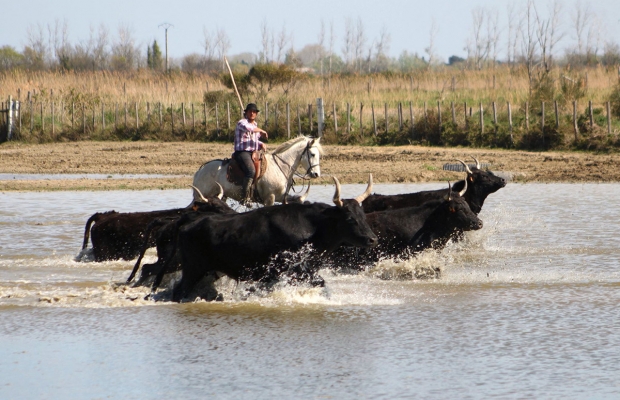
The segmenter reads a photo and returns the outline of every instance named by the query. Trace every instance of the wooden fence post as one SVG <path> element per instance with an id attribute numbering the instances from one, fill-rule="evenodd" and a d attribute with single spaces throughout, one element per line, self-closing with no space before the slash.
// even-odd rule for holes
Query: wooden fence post
<path id="1" fill-rule="evenodd" d="M 557 100 L 555 101 L 554 102 L 555 120 L 555 126 L 556 130 L 559 129 L 559 113 L 558 104 Z"/>
<path id="2" fill-rule="evenodd" d="M 511 106 L 510 102 L 507 102 L 508 115 L 509 129 L 510 136 L 511 142 L 511 146 L 514 146 L 513 130 L 512 113 Z"/>
<path id="3" fill-rule="evenodd" d="M 402 132 L 403 128 L 403 119 L 402 106 L 402 102 L 399 102 L 398 105 L 398 114 L 399 128 L 399 132 Z"/>
<path id="4" fill-rule="evenodd" d="M 86 132 L 86 120 L 85 109 L 85 105 L 86 104 L 82 103 L 82 131 L 84 135 Z"/>
<path id="5" fill-rule="evenodd" d="M 441 139 L 442 127 L 442 120 L 441 105 L 440 101 L 437 101 L 438 119 L 438 133 L 440 136 Z"/>
<path id="6" fill-rule="evenodd" d="M 286 111 L 287 129 L 287 139 L 290 139 L 290 135 L 291 131 L 290 126 L 290 104 L 291 103 L 287 102 L 286 107 Z"/>
<path id="7" fill-rule="evenodd" d="M 298 103 L 297 107 L 297 111 L 298 129 L 298 135 L 302 135 L 302 131 L 301 120 L 300 107 Z"/>
<path id="8" fill-rule="evenodd" d="M 607 133 L 610 134 L 611 134 L 611 116 L 610 107 L 610 103 L 608 100 L 606 103 L 607 125 Z"/>
<path id="9" fill-rule="evenodd" d="M 334 127 L 335 134 L 337 137 L 338 133 L 338 126 L 337 115 L 337 111 L 335 101 L 333 104 L 333 109 Z"/>
<path id="10" fill-rule="evenodd" d="M 590 128 L 592 129 L 594 125 L 593 120 L 593 111 L 592 102 L 593 101 L 589 100 L 589 107 L 588 105 L 589 111 L 589 120 Z"/>
<path id="11" fill-rule="evenodd" d="M 374 135 L 376 138 L 377 134 L 377 127 L 376 120 L 375 116 L 374 103 L 371 103 L 371 112 L 373 124 L 374 130 Z"/>
<path id="12" fill-rule="evenodd" d="M 529 102 L 526 101 L 525 104 L 525 115 L 526 131 L 530 132 L 529 131 Z"/>
<path id="13" fill-rule="evenodd" d="M 578 139 L 578 132 L 577 113 L 577 102 L 575 99 L 573 102 L 573 126 L 574 130 L 575 140 L 576 142 Z"/>
<path id="14" fill-rule="evenodd" d="M 231 126 L 230 109 L 230 103 L 231 102 L 227 101 L 227 129 L 230 130 Z"/>
<path id="15" fill-rule="evenodd" d="M 483 135 L 484 135 L 484 124 L 483 111 L 483 107 L 481 101 L 479 104 L 479 111 L 480 129 L 480 134 Z"/>
<path id="16" fill-rule="evenodd" d="M 388 104 L 386 103 L 384 103 L 385 121 L 385 133 L 387 134 L 389 129 L 388 127 L 389 123 L 388 108 Z"/>
<path id="17" fill-rule="evenodd" d="M 494 139 L 496 142 L 497 138 L 498 129 L 497 118 L 497 112 L 496 103 L 494 100 L 492 103 L 493 114 L 494 130 Z"/>
<path id="18" fill-rule="evenodd" d="M 174 113 L 173 104 L 171 103 L 170 111 L 171 119 L 171 133 L 173 136 L 174 132 Z"/>
<path id="19" fill-rule="evenodd" d="M 136 126 L 136 131 L 140 130 L 139 129 L 139 117 L 138 102 L 135 102 L 135 108 Z"/>
<path id="20" fill-rule="evenodd" d="M 409 102 L 410 117 L 410 121 L 412 138 L 413 138 L 414 132 L 414 115 L 413 110 L 412 101 Z"/>
<path id="21" fill-rule="evenodd" d="M 195 107 L 193 101 L 191 104 L 192 122 L 192 131 L 195 131 L 196 128 L 195 123 Z"/>
<path id="22" fill-rule="evenodd" d="M 360 137 L 363 137 L 363 103 L 360 103 L 360 122 L 359 120 L 360 128 Z"/>
<path id="23" fill-rule="evenodd" d="M 217 134 L 219 137 L 219 106 L 217 102 L 215 105 L 215 110 L 216 128 Z"/>
<path id="24" fill-rule="evenodd" d="M 351 115 L 350 110 L 350 105 L 351 104 L 347 103 L 347 134 L 350 134 L 351 125 L 350 118 Z"/>
<path id="25" fill-rule="evenodd" d="M 544 135 L 545 117 L 545 103 L 543 100 L 541 103 L 541 119 L 540 123 L 541 131 L 543 134 L 543 143 L 544 141 Z"/>

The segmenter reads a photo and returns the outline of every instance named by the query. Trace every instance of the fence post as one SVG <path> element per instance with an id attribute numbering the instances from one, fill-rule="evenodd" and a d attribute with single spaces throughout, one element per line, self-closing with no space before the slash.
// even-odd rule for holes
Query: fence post
<path id="1" fill-rule="evenodd" d="M 611 116 L 610 107 L 610 103 L 608 100 L 606 103 L 607 122 L 607 133 L 610 134 L 611 134 Z"/>
<path id="2" fill-rule="evenodd" d="M 496 103 L 494 100 L 492 103 L 493 114 L 494 130 L 494 139 L 496 142 L 497 138 L 498 129 L 497 118 L 497 112 Z"/>
<path id="3" fill-rule="evenodd" d="M 480 134 L 483 135 L 484 135 L 484 124 L 483 111 L 483 107 L 481 101 L 479 104 L 479 111 L 480 129 Z"/>
<path id="4" fill-rule="evenodd" d="M 576 142 L 578 139 L 578 133 L 577 114 L 577 102 L 575 99 L 573 102 L 573 126 L 574 130 L 575 140 Z"/>
<path id="5" fill-rule="evenodd" d="M 510 102 L 507 102 L 508 115 L 509 129 L 510 136 L 511 142 L 511 146 L 514 146 L 513 132 L 512 113 L 511 106 Z"/>
<path id="6" fill-rule="evenodd" d="M 559 129 L 559 115 L 558 104 L 557 100 L 555 101 L 554 101 L 555 119 L 555 128 L 558 129 Z"/>
<path id="7" fill-rule="evenodd" d="M 335 134 L 337 137 L 338 131 L 337 112 L 335 101 L 333 104 L 333 110 L 334 124 L 334 128 Z"/>
<path id="8" fill-rule="evenodd" d="M 290 139 L 290 135 L 291 131 L 290 126 L 290 104 L 288 101 L 286 105 L 286 109 L 287 131 L 287 139 Z"/>
<path id="9" fill-rule="evenodd" d="M 525 115 L 526 131 L 530 132 L 529 131 L 529 102 L 526 101 L 525 104 Z"/>
<path id="10" fill-rule="evenodd" d="M 363 117 L 362 119 L 363 113 L 363 103 L 360 103 L 360 122 L 359 120 L 360 126 L 360 137 L 363 137 Z"/>
<path id="11" fill-rule="evenodd" d="M 399 132 L 402 132 L 403 128 L 403 121 L 402 106 L 402 102 L 399 102 L 398 105 L 398 112 L 399 128 Z"/>
<path id="12" fill-rule="evenodd" d="M 82 103 L 82 133 L 85 134 L 86 132 L 86 122 L 85 107 L 85 103 Z"/>
<path id="13" fill-rule="evenodd" d="M 195 131 L 196 128 L 195 123 L 195 109 L 193 101 L 191 104 L 192 120 L 192 131 Z"/>
<path id="14" fill-rule="evenodd" d="M 231 125 L 230 110 L 230 103 L 231 102 L 227 101 L 227 128 L 230 132 Z"/>
<path id="15" fill-rule="evenodd" d="M 7 124 L 8 122 L 7 131 L 7 141 L 11 140 L 13 123 L 13 111 L 12 102 L 13 104 L 12 96 L 9 96 L 8 103 L 8 111 L 7 109 L 8 115 L 7 114 L 8 119 Z"/>
<path id="16" fill-rule="evenodd" d="M 388 108 L 388 104 L 386 103 L 384 103 L 385 121 L 385 132 L 387 135 L 389 128 L 389 121 Z"/>
<path id="17" fill-rule="evenodd" d="M 102 133 L 105 129 L 105 110 L 103 101 L 101 105 L 101 109 L 102 127 Z"/>
<path id="18" fill-rule="evenodd" d="M 541 122 L 540 120 L 541 126 L 541 131 L 543 134 L 543 144 L 544 142 L 544 135 L 545 117 L 545 103 L 543 100 L 541 103 Z"/>
<path id="19" fill-rule="evenodd" d="M 589 120 L 590 128 L 592 129 L 594 124 L 593 123 L 593 111 L 592 102 L 593 101 L 589 100 Z"/>
<path id="20" fill-rule="evenodd" d="M 299 103 L 297 106 L 297 111 L 298 129 L 298 135 L 302 135 L 301 117 Z"/>
<path id="21" fill-rule="evenodd" d="M 350 122 L 350 103 L 347 103 L 347 134 L 350 134 L 351 123 Z"/>
<path id="22" fill-rule="evenodd" d="M 412 138 L 413 140 L 414 132 L 414 114 L 413 112 L 412 101 L 409 102 L 410 115 L 410 119 L 411 129 Z"/>
<path id="23" fill-rule="evenodd" d="M 171 134 L 174 135 L 174 115 L 173 104 L 171 103 L 170 111 L 171 117 Z"/>
<path id="24" fill-rule="evenodd" d="M 374 103 L 371 103 L 371 111 L 373 124 L 374 130 L 374 135 L 376 138 L 377 134 L 377 128 L 375 114 L 374 107 Z"/>
<path id="25" fill-rule="evenodd" d="M 207 122 L 207 107 L 206 102 L 203 102 L 203 111 L 204 127 L 204 131 L 206 135 L 208 133 Z"/>
<path id="26" fill-rule="evenodd" d="M 136 126 L 136 130 L 139 130 L 139 117 L 138 102 L 135 102 L 135 108 Z"/>
<path id="27" fill-rule="evenodd" d="M 442 120 L 441 105 L 440 101 L 437 101 L 438 119 L 438 134 L 440 135 L 440 139 L 441 139 L 442 127 Z"/>
<path id="28" fill-rule="evenodd" d="M 323 133 L 324 121 L 324 107 L 323 98 L 317 98 L 317 117 L 318 133 L 318 137 L 322 137 Z"/>

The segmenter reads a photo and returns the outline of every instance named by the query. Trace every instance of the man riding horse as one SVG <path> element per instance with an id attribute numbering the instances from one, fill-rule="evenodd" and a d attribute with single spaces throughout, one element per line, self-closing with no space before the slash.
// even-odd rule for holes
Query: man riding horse
<path id="1" fill-rule="evenodd" d="M 252 153 L 258 150 L 266 151 L 266 145 L 259 140 L 263 135 L 268 140 L 268 135 L 266 131 L 257 127 L 256 118 L 259 111 L 255 103 L 249 103 L 244 110 L 244 118 L 238 121 L 235 129 L 234 144 L 234 152 L 232 156 L 237 162 L 244 174 L 244 178 L 242 186 L 243 191 L 242 202 L 244 204 L 250 203 L 252 199 L 252 185 L 254 181 L 256 170 L 252 157 Z"/>

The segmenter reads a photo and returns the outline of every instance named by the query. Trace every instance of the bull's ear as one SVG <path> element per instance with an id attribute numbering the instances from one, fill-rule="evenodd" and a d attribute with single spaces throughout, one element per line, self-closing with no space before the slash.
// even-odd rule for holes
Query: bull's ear
<path id="1" fill-rule="evenodd" d="M 470 182 L 473 182 L 474 178 L 473 179 L 473 175 L 469 175 L 468 178 Z"/>

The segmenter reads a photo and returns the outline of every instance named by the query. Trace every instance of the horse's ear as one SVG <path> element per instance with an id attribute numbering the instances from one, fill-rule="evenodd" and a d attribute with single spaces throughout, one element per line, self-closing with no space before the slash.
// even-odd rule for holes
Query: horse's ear
<path id="1" fill-rule="evenodd" d="M 316 143 L 318 144 L 320 142 L 321 138 L 321 136 L 319 136 L 319 137 L 315 139 Z"/>

